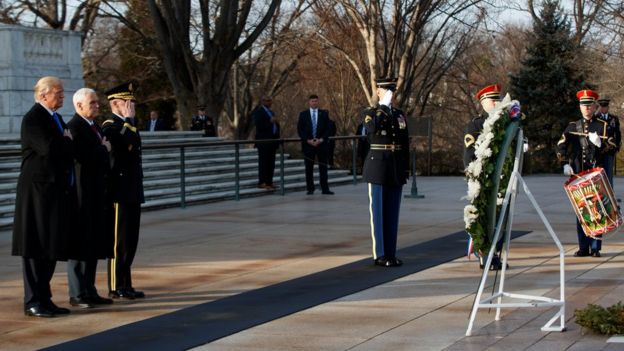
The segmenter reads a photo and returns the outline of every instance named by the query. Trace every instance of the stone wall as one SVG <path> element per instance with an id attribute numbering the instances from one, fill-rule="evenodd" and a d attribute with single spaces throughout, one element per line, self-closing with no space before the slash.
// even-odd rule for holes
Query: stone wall
<path id="1" fill-rule="evenodd" d="M 65 92 L 65 99 L 63 108 L 59 111 L 67 122 L 73 114 L 73 108 L 71 100 L 73 93 L 84 85 L 81 57 L 81 33 L 64 31 L 32 28 L 18 26 L 0 25 L 0 134 L 14 134 L 19 133 L 22 117 L 34 104 L 33 87 L 39 78 L 46 76 L 56 76 L 63 81 Z"/>

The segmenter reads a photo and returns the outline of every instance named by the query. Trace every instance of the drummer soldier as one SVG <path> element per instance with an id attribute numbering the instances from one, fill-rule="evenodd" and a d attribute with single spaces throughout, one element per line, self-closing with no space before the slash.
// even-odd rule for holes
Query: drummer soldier
<path id="1" fill-rule="evenodd" d="M 616 147 L 610 149 L 605 153 L 603 163 L 606 175 L 612 187 L 614 186 L 613 181 L 613 176 L 615 164 L 615 156 L 619 151 L 621 144 L 621 135 L 619 118 L 609 112 L 609 107 L 610 99 L 606 97 L 602 97 L 597 100 L 599 106 L 596 114 L 597 118 L 605 121 L 608 125 L 608 133 L 613 135 Z"/>
<path id="2" fill-rule="evenodd" d="M 563 167 L 563 175 L 570 176 L 597 167 L 601 167 L 604 154 L 616 146 L 613 135 L 609 133 L 608 122 L 595 117 L 596 102 L 600 96 L 595 92 L 587 89 L 577 92 L 577 97 L 582 118 L 568 124 L 557 144 L 557 156 Z M 577 218 L 577 233 L 579 249 L 573 256 L 580 257 L 589 256 L 600 257 L 601 241 L 590 237 L 586 236 Z"/>
<path id="3" fill-rule="evenodd" d="M 500 100 L 501 96 L 501 86 L 498 84 L 493 84 L 485 87 L 478 91 L 475 98 L 480 102 L 483 112 L 477 117 L 472 119 L 467 125 L 464 140 L 464 155 L 463 159 L 465 169 L 475 158 L 475 143 L 483 128 L 484 123 L 487 118 L 490 111 L 492 111 Z M 499 254 L 494 253 L 489 270 L 501 270 L 502 264 Z M 485 259 L 484 255 L 480 254 L 479 259 L 480 268 L 483 269 Z M 501 250 L 503 241 L 502 238 L 497 245 L 497 251 Z"/>
<path id="4" fill-rule="evenodd" d="M 362 115 L 365 127 L 368 133 L 370 148 L 363 167 L 363 178 L 368 184 L 369 207 L 374 265 L 386 267 L 402 266 L 402 261 L 396 257 L 396 250 L 400 203 L 402 195 L 402 188 L 409 176 L 409 138 L 405 114 L 400 110 L 392 106 L 392 98 L 397 82 L 397 78 L 384 78 L 376 81 L 379 104 L 364 110 Z"/>

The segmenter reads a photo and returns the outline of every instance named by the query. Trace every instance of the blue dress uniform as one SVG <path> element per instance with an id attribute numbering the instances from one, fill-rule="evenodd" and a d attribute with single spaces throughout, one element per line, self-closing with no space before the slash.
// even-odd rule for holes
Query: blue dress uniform
<path id="1" fill-rule="evenodd" d="M 593 116 L 590 120 L 583 118 L 569 123 L 557 144 L 557 156 L 562 164 L 569 164 L 575 174 L 597 167 L 603 167 L 604 154 L 610 149 L 615 147 L 615 142 L 612 134 L 609 134 L 608 123 Z M 586 236 L 577 218 L 577 236 L 579 245 L 579 249 L 574 255 L 579 257 L 592 255 L 592 256 L 600 257 L 601 244 L 601 240 L 594 239 Z M 589 104 L 593 104 L 598 97 L 596 93 L 590 90 L 583 90 L 576 93 L 581 105 Z M 602 139 L 601 146 L 598 147 L 589 141 L 587 135 L 594 132 Z"/>
<path id="2" fill-rule="evenodd" d="M 139 237 L 141 206 L 144 200 L 143 178 L 141 148 L 141 138 L 138 130 L 133 124 L 130 118 L 125 118 L 112 114 L 102 125 L 103 132 L 111 144 L 112 169 L 108 178 L 107 194 L 108 200 L 108 212 L 109 229 L 114 237 L 114 257 L 109 260 L 108 268 L 109 278 L 109 297 L 133 299 L 146 297 L 144 293 L 134 289 L 131 276 L 131 266 L 136 253 Z M 134 100 L 132 85 L 125 83 L 106 92 L 108 99 Z"/>
<path id="3" fill-rule="evenodd" d="M 409 138 L 406 117 L 401 110 L 383 105 L 368 108 L 362 113 L 370 144 L 370 148 L 364 164 L 363 179 L 368 182 L 369 208 L 370 216 L 374 264 L 387 267 L 399 266 L 403 263 L 396 257 L 396 250 L 400 203 L 402 195 L 402 188 L 409 176 Z"/>

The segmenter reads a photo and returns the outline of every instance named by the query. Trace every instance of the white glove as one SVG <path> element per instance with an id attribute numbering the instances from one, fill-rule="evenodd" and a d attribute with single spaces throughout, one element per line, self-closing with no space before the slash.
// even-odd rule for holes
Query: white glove
<path id="1" fill-rule="evenodd" d="M 572 167 L 568 164 L 565 164 L 563 167 L 563 174 L 567 176 L 570 176 L 574 174 Z"/>
<path id="2" fill-rule="evenodd" d="M 588 137 L 589 141 L 595 145 L 597 147 L 601 147 L 601 142 L 600 138 L 597 134 L 596 132 L 590 132 L 588 135 Z"/>
<path id="3" fill-rule="evenodd" d="M 391 102 L 393 93 L 392 92 L 391 90 L 386 90 L 386 91 L 378 104 L 383 105 L 390 107 Z"/>

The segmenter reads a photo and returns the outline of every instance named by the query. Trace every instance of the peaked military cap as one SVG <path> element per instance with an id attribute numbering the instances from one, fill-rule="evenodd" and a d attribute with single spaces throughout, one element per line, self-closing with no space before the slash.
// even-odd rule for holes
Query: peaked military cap
<path id="1" fill-rule="evenodd" d="M 110 89 L 105 92 L 108 100 L 118 99 L 127 100 L 136 100 L 133 94 L 134 88 L 132 82 L 127 82 L 122 84 L 121 84 Z"/>
<path id="2" fill-rule="evenodd" d="M 599 95 L 595 92 L 589 89 L 586 89 L 578 91 L 576 95 L 580 105 L 591 105 L 596 102 L 599 98 Z"/>
<path id="3" fill-rule="evenodd" d="M 393 91 L 396 90 L 397 84 L 398 79 L 395 77 L 387 77 L 383 78 L 380 78 L 376 80 L 376 87 L 381 88 Z"/>
<path id="4" fill-rule="evenodd" d="M 481 101 L 484 99 L 488 98 L 496 100 L 500 100 L 501 94 L 501 86 L 498 84 L 492 84 L 494 85 L 489 85 L 480 90 L 476 95 L 477 100 Z"/>
<path id="5" fill-rule="evenodd" d="M 610 98 L 606 97 L 602 97 L 598 99 L 597 102 L 600 106 L 605 107 L 609 106 L 610 100 Z"/>

